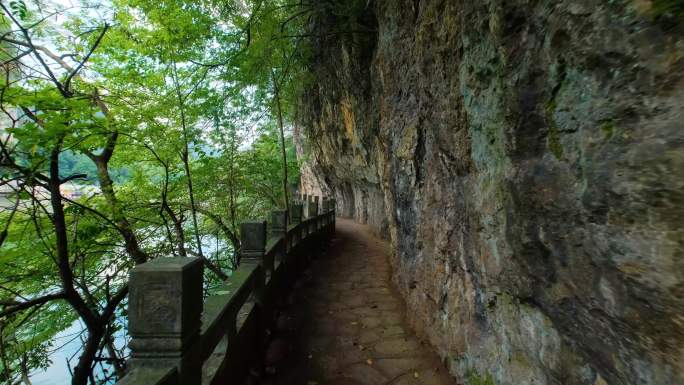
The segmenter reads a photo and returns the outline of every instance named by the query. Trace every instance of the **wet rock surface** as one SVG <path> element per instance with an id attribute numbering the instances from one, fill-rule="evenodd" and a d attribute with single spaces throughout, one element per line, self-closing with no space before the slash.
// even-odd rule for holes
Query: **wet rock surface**
<path id="1" fill-rule="evenodd" d="M 419 340 L 405 322 L 405 306 L 392 284 L 389 263 L 389 244 L 371 235 L 368 227 L 345 220 L 338 220 L 336 236 L 328 254 L 317 258 L 298 286 L 284 311 L 278 319 L 274 337 L 266 353 L 267 361 L 266 376 L 258 380 L 261 385 L 388 385 L 393 384 L 452 385 L 456 384 L 430 347 Z"/>
<path id="2" fill-rule="evenodd" d="M 337 197 L 340 212 L 370 226 L 391 240 L 393 277 L 409 308 L 409 321 L 435 348 L 457 378 L 470 384 L 659 385 L 684 383 L 684 113 L 684 34 L 681 21 L 655 17 L 653 7 L 665 1 L 530 0 L 391 0 L 364 2 L 353 17 L 321 10 L 311 27 L 318 37 L 312 65 L 315 81 L 304 98 L 300 115 L 308 153 L 319 186 Z M 353 28 L 356 33 L 333 33 Z"/>

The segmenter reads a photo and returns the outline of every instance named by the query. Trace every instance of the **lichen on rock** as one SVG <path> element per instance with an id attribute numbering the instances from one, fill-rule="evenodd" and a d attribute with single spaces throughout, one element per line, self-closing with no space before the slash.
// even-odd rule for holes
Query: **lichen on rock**
<path id="1" fill-rule="evenodd" d="M 682 25 L 652 12 L 657 2 L 623 1 L 375 0 L 355 10 L 354 33 L 322 33 L 340 28 L 336 16 L 321 10 L 311 27 L 318 37 L 311 66 L 315 79 L 303 96 L 299 115 L 312 176 L 325 192 L 336 195 L 340 212 L 374 227 L 392 241 L 394 278 L 407 303 L 411 323 L 437 350 L 453 374 L 466 384 L 471 373 L 496 384 L 628 384 L 651 385 L 684 383 L 684 229 L 684 34 Z"/>

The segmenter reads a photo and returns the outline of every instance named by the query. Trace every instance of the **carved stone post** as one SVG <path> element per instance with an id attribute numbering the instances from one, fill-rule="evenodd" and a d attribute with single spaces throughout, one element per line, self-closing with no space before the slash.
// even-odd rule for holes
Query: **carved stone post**
<path id="1" fill-rule="evenodd" d="M 287 221 L 287 210 L 273 210 L 271 213 L 272 220 L 271 225 L 271 232 L 273 237 L 278 237 L 286 235 L 288 222 Z"/>
<path id="2" fill-rule="evenodd" d="M 131 351 L 131 367 L 136 368 L 160 368 L 177 366 L 181 384 L 201 383 L 201 362 L 196 361 L 193 352 L 198 346 L 196 342 L 199 336 L 203 306 L 203 264 L 199 258 L 159 258 L 137 266 L 130 272 L 129 289 L 129 332 L 132 338 L 129 347 Z"/>
<path id="3" fill-rule="evenodd" d="M 302 217 L 303 219 L 308 217 L 308 213 L 309 201 L 306 199 L 305 198 L 302 202 Z"/>
<path id="4" fill-rule="evenodd" d="M 333 236 L 335 231 L 336 223 L 336 213 L 337 207 L 335 198 L 334 198 L 332 199 L 331 200 L 330 206 L 331 212 L 331 236 Z"/>
<path id="5" fill-rule="evenodd" d="M 308 210 L 307 217 L 314 217 L 318 215 L 318 201 L 316 200 L 312 201 L 310 201 L 308 205 Z"/>
<path id="6" fill-rule="evenodd" d="M 267 238 L 267 225 L 266 221 L 249 221 L 241 223 L 240 235 L 241 239 L 241 261 L 250 262 L 264 264 L 265 247 Z"/>
<path id="7" fill-rule="evenodd" d="M 304 199 L 302 202 L 302 207 L 303 215 L 302 213 L 303 218 L 308 218 L 309 216 L 309 198 L 305 195 L 304 194 Z"/>
<path id="8" fill-rule="evenodd" d="M 290 217 L 293 224 L 297 224 L 301 223 L 302 217 L 303 206 L 301 203 L 298 203 L 290 205 L 290 210 L 291 212 Z"/>
<path id="9" fill-rule="evenodd" d="M 290 217 L 292 224 L 297 225 L 301 223 L 302 217 L 302 211 L 303 207 L 301 203 L 290 204 Z M 291 241 L 289 245 L 290 248 L 294 247 L 299 243 L 301 239 L 301 234 L 300 227 L 299 225 L 291 235 Z"/>
<path id="10" fill-rule="evenodd" d="M 313 211 L 313 216 L 318 216 L 320 213 L 321 206 L 320 201 L 320 197 L 318 196 L 314 196 L 315 209 Z M 320 230 L 321 224 L 321 218 L 317 218 L 314 223 L 315 223 L 314 227 L 314 231 L 318 231 L 319 228 Z"/>
<path id="11" fill-rule="evenodd" d="M 322 216 L 321 221 L 321 227 L 326 228 L 329 222 L 328 217 L 329 219 L 328 212 L 329 202 L 327 197 L 322 197 L 321 203 L 321 207 L 320 211 Z"/>
<path id="12" fill-rule="evenodd" d="M 261 273 L 255 284 L 254 291 L 252 298 L 257 306 L 259 313 L 259 337 L 254 343 L 259 350 L 259 354 L 263 354 L 263 350 L 261 334 L 266 328 L 270 321 L 270 314 L 268 301 L 265 290 L 266 276 L 267 274 L 272 276 L 273 268 L 273 258 L 267 258 L 265 250 L 267 239 L 267 221 L 247 221 L 241 223 L 240 228 L 241 252 L 241 265 L 248 264 L 261 265 Z"/>
<path id="13" fill-rule="evenodd" d="M 276 238 L 283 237 L 284 239 L 287 233 L 288 221 L 288 214 L 286 210 L 272 210 L 271 215 L 272 220 L 271 223 L 271 237 Z M 289 245 L 286 238 L 284 241 L 285 250 L 289 249 Z M 282 253 L 278 253 L 278 259 L 282 260 L 283 256 Z"/>

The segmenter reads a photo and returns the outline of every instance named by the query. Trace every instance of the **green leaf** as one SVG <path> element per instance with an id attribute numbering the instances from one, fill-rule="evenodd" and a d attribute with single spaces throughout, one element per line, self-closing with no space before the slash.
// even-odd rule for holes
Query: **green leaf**
<path id="1" fill-rule="evenodd" d="M 18 17 L 22 20 L 25 20 L 27 16 L 27 8 L 25 2 L 22 0 L 12 0 L 9 4 L 13 14 Z"/>

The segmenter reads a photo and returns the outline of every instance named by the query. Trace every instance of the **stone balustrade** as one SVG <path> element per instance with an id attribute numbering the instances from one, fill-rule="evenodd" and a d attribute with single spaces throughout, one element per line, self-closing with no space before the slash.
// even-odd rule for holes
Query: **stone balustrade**
<path id="1" fill-rule="evenodd" d="M 131 357 L 128 363 L 128 373 L 116 385 L 182 385 L 240 383 L 247 377 L 249 368 L 259 363 L 265 348 L 266 332 L 274 322 L 274 304 L 286 294 L 311 256 L 321 250 L 334 234 L 335 222 L 334 200 L 323 199 L 319 214 L 318 196 L 291 205 L 289 214 L 286 210 L 274 210 L 271 215 L 270 232 L 266 221 L 249 221 L 241 224 L 241 258 L 239 266 L 219 288 L 204 300 L 203 264 L 199 258 L 158 258 L 135 267 L 130 273 L 129 318 L 128 323 Z"/>

